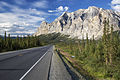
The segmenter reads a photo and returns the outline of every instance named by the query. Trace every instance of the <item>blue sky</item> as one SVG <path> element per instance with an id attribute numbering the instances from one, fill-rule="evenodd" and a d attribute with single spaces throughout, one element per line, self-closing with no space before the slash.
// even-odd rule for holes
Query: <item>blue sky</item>
<path id="1" fill-rule="evenodd" d="M 41 21 L 44 21 L 51 22 L 56 18 L 62 14 L 62 13 L 66 11 L 71 12 L 75 11 L 79 9 L 86 9 L 90 6 L 94 6 L 106 9 L 112 9 L 118 11 L 120 11 L 120 0 L 0 0 L 0 35 L 3 35 L 5 31 L 6 31 L 14 36 L 15 35 L 20 35 L 33 34 L 37 29 L 40 25 Z"/>

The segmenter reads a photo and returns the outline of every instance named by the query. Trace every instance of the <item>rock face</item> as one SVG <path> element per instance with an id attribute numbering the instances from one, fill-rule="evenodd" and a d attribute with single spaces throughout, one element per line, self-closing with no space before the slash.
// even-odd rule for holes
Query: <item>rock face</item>
<path id="1" fill-rule="evenodd" d="M 103 30 L 104 26 L 103 22 L 105 18 L 109 19 L 109 24 L 114 26 L 114 30 L 117 31 L 115 30 L 120 30 L 120 13 L 115 11 L 109 10 L 107 10 L 100 8 L 92 6 L 93 7 L 88 7 L 88 9 L 80 9 L 74 12 L 68 13 L 69 12 L 64 12 L 61 16 L 56 19 L 51 23 L 46 23 L 48 22 L 43 21 L 38 29 L 38 31 L 33 35 L 39 36 L 37 35 L 46 34 L 52 33 L 56 32 L 54 33 L 59 33 L 67 35 L 70 35 L 71 38 L 75 38 L 75 37 L 79 39 L 86 38 L 86 34 L 88 34 L 88 38 L 90 39 L 94 34 L 95 39 L 96 39 L 100 38 L 103 34 Z"/>

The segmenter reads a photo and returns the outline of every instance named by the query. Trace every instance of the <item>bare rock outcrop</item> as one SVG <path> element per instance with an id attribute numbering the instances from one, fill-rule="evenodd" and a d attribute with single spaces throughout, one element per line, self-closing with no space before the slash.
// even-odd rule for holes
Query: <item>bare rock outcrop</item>
<path id="1" fill-rule="evenodd" d="M 79 39 L 86 38 L 86 34 L 88 33 L 88 38 L 90 39 L 94 34 L 95 39 L 96 39 L 100 38 L 103 34 L 103 30 L 104 26 L 103 22 L 105 18 L 109 19 L 110 25 L 113 25 L 114 27 L 115 32 L 116 30 L 120 30 L 120 13 L 112 10 L 107 10 L 100 8 L 92 6 L 93 7 L 88 7 L 88 9 L 80 9 L 74 12 L 68 13 L 70 12 L 64 12 L 61 16 L 56 19 L 51 23 L 46 23 L 48 22 L 43 21 L 38 29 L 38 31 L 33 35 L 39 36 L 37 35 L 46 34 L 52 33 L 56 32 L 54 33 L 59 33 L 67 35 L 70 35 L 71 38 L 75 38 L 75 37 Z"/>

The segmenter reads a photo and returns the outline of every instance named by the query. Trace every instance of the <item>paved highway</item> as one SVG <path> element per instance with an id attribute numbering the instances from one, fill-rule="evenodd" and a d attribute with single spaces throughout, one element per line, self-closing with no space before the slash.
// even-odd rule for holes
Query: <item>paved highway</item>
<path id="1" fill-rule="evenodd" d="M 50 65 L 52 54 L 52 50 L 53 52 L 52 46 L 46 46 L 44 47 L 34 48 L 23 50 L 10 52 L 6 53 L 2 53 L 0 56 L 0 80 L 47 80 L 48 78 L 49 67 Z"/>

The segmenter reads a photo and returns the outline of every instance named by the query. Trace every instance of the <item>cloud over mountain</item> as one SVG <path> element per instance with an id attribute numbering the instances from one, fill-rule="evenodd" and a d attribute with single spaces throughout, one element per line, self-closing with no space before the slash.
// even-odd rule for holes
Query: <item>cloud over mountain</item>
<path id="1" fill-rule="evenodd" d="M 112 0 L 111 3 L 111 5 L 112 9 L 113 9 L 120 12 L 120 0 Z"/>
<path id="2" fill-rule="evenodd" d="M 68 11 L 69 7 L 65 6 L 66 7 L 60 6 L 54 10 L 48 10 L 48 12 L 61 12 Z"/>
<path id="3" fill-rule="evenodd" d="M 105 18 L 109 19 L 109 25 L 113 25 L 114 31 L 119 30 L 120 30 L 120 14 L 119 12 L 106 9 L 99 8 L 94 6 L 90 6 L 90 7 L 87 8 L 89 9 L 80 9 L 76 11 L 72 12 L 65 12 L 60 16 L 53 21 L 54 22 L 48 23 L 44 21 L 41 24 L 37 31 L 34 35 L 38 36 L 42 34 L 56 33 L 60 33 L 66 35 L 70 35 L 71 38 L 77 38 L 79 39 L 86 38 L 86 34 L 88 34 L 88 38 L 91 39 L 93 38 L 93 35 L 95 39 L 99 39 L 103 35 L 104 23 Z"/>

